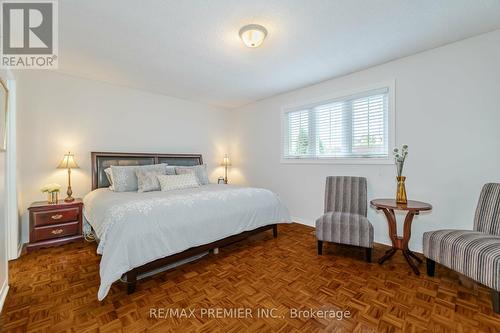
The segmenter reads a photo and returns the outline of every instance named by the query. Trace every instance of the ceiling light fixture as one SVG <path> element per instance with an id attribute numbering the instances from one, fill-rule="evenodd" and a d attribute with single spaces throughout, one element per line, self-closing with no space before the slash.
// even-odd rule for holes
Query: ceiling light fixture
<path id="1" fill-rule="evenodd" d="M 267 30 L 263 26 L 256 24 L 250 24 L 242 27 L 239 31 L 239 35 L 243 42 L 247 47 L 254 48 L 259 47 L 263 42 L 267 35 Z"/>

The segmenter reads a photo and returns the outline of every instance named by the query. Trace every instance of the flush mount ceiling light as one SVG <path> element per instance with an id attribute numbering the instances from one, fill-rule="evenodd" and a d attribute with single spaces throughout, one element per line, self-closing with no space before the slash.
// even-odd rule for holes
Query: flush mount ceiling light
<path id="1" fill-rule="evenodd" d="M 267 35 L 267 30 L 263 26 L 256 24 L 251 24 L 242 27 L 239 31 L 239 35 L 243 42 L 247 47 L 254 48 L 258 47 L 262 44 L 264 40 Z"/>

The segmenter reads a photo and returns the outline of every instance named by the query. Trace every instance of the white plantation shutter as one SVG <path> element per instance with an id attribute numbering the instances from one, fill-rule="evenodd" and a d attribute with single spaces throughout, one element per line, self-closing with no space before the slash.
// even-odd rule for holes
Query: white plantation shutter
<path id="1" fill-rule="evenodd" d="M 285 111 L 284 116 L 283 146 L 284 158 L 311 158 L 315 159 L 328 158 L 383 158 L 389 156 L 388 143 L 389 138 L 388 127 L 388 88 L 384 88 L 345 97 L 322 103 L 317 103 L 308 107 L 297 110 Z"/>
<path id="2" fill-rule="evenodd" d="M 346 137 L 348 129 L 348 124 L 349 120 L 347 106 L 345 102 L 337 102 L 315 107 L 312 111 L 316 113 L 316 155 L 325 157 L 342 155 L 348 153 L 348 146 L 346 141 Z"/>
<path id="3" fill-rule="evenodd" d="M 301 110 L 287 113 L 286 122 L 285 126 L 287 130 L 287 136 L 285 140 L 287 144 L 286 151 L 287 156 L 309 156 L 309 110 Z"/>
<path id="4" fill-rule="evenodd" d="M 387 102 L 387 94 L 381 94 L 360 98 L 352 101 L 352 155 L 368 155 L 372 156 L 381 155 L 387 155 L 387 111 L 388 107 Z"/>

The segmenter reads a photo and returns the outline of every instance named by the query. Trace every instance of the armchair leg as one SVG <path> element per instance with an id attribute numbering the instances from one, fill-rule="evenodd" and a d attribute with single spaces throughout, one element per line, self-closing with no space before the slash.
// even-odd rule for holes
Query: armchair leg
<path id="1" fill-rule="evenodd" d="M 429 276 L 433 277 L 435 274 L 435 261 L 432 260 L 428 258 L 426 258 L 427 274 Z"/>
<path id="2" fill-rule="evenodd" d="M 322 255 L 323 251 L 322 252 L 323 248 L 323 241 L 319 240 L 317 242 L 317 247 L 318 255 Z"/>
<path id="3" fill-rule="evenodd" d="M 495 313 L 500 314 L 500 291 L 494 290 L 492 290 L 492 295 L 491 293 L 492 299 L 492 303 L 493 309 Z"/>
<path id="4" fill-rule="evenodd" d="M 371 263 L 372 257 L 372 248 L 365 248 L 365 258 L 368 263 Z"/>

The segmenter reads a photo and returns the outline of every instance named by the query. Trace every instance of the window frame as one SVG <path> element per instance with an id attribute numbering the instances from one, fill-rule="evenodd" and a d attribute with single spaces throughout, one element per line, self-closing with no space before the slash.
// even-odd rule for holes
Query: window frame
<path id="1" fill-rule="evenodd" d="M 388 80 L 360 88 L 338 91 L 332 94 L 302 102 L 284 106 L 281 108 L 280 125 L 281 129 L 280 134 L 280 163 L 287 164 L 350 164 L 354 165 L 361 164 L 394 164 L 394 160 L 391 153 L 396 141 L 396 123 L 395 100 L 395 80 Z M 388 122 L 387 126 L 388 130 L 387 136 L 388 140 L 388 157 L 322 157 L 318 156 L 294 157 L 285 157 L 285 148 L 288 144 L 285 134 L 287 130 L 285 123 L 287 120 L 286 114 L 290 112 L 310 109 L 317 106 L 334 102 L 346 98 L 351 98 L 357 95 L 361 95 L 366 93 L 384 88 L 388 89 L 388 114 L 387 116 Z"/>

